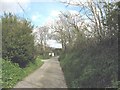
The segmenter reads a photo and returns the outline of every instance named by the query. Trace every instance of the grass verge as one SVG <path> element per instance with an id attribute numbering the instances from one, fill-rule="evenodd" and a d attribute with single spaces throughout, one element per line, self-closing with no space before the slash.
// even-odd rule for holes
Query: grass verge
<path id="1" fill-rule="evenodd" d="M 20 81 L 31 73 L 35 70 L 41 66 L 42 66 L 43 62 L 42 62 L 40 57 L 37 57 L 34 63 L 29 63 L 29 65 L 25 68 L 20 68 L 18 64 L 11 63 L 10 61 L 6 60 L 2 60 L 2 81 L 1 84 L 2 82 L 2 87 L 5 88 L 13 88 L 16 83 Z"/>

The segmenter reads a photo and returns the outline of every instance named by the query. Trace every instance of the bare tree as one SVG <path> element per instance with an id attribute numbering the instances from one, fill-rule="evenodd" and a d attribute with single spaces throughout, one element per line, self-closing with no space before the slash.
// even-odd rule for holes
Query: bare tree
<path id="1" fill-rule="evenodd" d="M 54 29 L 54 31 L 52 33 L 53 37 L 52 35 L 53 39 L 54 39 L 61 43 L 62 45 L 63 50 L 67 49 L 66 48 L 66 44 L 67 40 L 66 42 L 66 36 L 64 27 L 61 21 L 59 20 L 57 21 L 56 21 L 54 25 L 53 24 L 52 29 Z"/>
<path id="2" fill-rule="evenodd" d="M 54 32 L 54 38 L 62 43 L 63 50 L 66 50 L 66 48 L 72 48 L 74 45 L 74 43 L 78 37 L 83 36 L 81 37 L 85 36 L 82 34 L 84 34 L 83 29 L 87 27 L 83 26 L 85 25 L 83 20 L 81 18 L 79 14 L 79 13 L 64 12 L 60 12 L 62 13 L 59 15 L 59 20 L 57 20 L 53 26 Z M 83 38 L 78 38 L 81 39 Z M 79 41 L 81 41 L 80 39 Z"/>
<path id="3" fill-rule="evenodd" d="M 39 49 L 38 49 L 41 54 L 42 54 L 46 51 L 45 50 L 47 43 L 46 43 L 48 39 L 48 32 L 49 28 L 45 26 L 41 26 L 43 27 L 40 27 L 37 29 L 36 30 L 34 33 L 35 37 L 35 41 Z"/>

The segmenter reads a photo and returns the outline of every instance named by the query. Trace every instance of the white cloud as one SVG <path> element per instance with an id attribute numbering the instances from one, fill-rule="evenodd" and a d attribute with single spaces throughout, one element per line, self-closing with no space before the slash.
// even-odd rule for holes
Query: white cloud
<path id="1" fill-rule="evenodd" d="M 56 0 L 31 0 L 31 2 L 54 2 L 58 0 Z"/>
<path id="2" fill-rule="evenodd" d="M 62 48 L 62 45 L 55 40 L 48 40 L 47 43 L 50 47 L 58 48 Z"/>
<path id="3" fill-rule="evenodd" d="M 57 10 L 52 10 L 50 14 L 50 16 L 55 17 L 57 17 L 61 12 Z"/>
<path id="4" fill-rule="evenodd" d="M 36 19 L 39 18 L 35 15 L 32 16 L 32 21 L 38 20 Z"/>
<path id="5" fill-rule="evenodd" d="M 49 17 L 46 17 L 44 21 L 40 26 L 44 26 L 45 25 L 49 27 L 52 23 L 53 24 L 55 19 L 58 19 L 58 17 L 60 13 L 60 11 L 58 10 L 52 10 L 52 12 L 51 10 L 48 16 Z M 41 18 L 44 18 L 44 15 L 43 17 L 40 13 L 36 13 L 31 17 L 32 21 L 37 21 Z"/>
<path id="6" fill-rule="evenodd" d="M 9 3 L 13 3 L 17 2 L 22 3 L 27 3 L 31 1 L 29 0 L 1 0 L 1 2 Z"/>
<path id="7" fill-rule="evenodd" d="M 38 21 L 41 17 L 42 19 L 42 15 L 38 13 L 36 14 L 35 14 L 31 17 L 32 21 Z"/>
<path id="8" fill-rule="evenodd" d="M 54 20 L 58 18 L 58 17 L 61 12 L 57 10 L 52 10 L 49 15 L 46 19 L 44 23 L 44 25 L 47 25 L 48 26 L 54 23 Z"/>
<path id="9" fill-rule="evenodd" d="M 0 0 L 0 13 L 3 13 L 4 11 L 7 12 L 18 13 L 22 12 L 22 10 L 19 5 L 20 4 L 23 8 L 24 9 L 26 9 L 27 8 L 29 3 L 30 3 L 30 0 Z M 18 3 L 19 1 L 19 4 Z"/>

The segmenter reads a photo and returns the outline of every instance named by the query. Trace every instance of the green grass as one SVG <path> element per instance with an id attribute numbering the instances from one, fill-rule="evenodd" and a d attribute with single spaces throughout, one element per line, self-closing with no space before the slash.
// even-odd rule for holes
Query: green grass
<path id="1" fill-rule="evenodd" d="M 42 65 L 44 63 L 42 62 L 40 57 L 37 57 L 37 58 L 34 63 L 29 63 L 29 65 L 25 68 L 20 68 L 18 64 L 14 64 L 7 60 L 2 60 L 2 87 L 5 88 L 10 88 L 14 87 L 15 84 L 27 76 Z"/>

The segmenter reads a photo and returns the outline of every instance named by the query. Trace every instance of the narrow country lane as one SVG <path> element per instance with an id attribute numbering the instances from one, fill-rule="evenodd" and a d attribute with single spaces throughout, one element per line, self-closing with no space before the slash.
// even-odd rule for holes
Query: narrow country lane
<path id="1" fill-rule="evenodd" d="M 17 84 L 14 88 L 67 88 L 64 76 L 62 70 L 60 66 L 60 64 L 57 57 L 53 57 L 53 58 L 45 60 L 44 59 L 44 64 L 38 69 L 27 77 L 18 83 Z"/>

